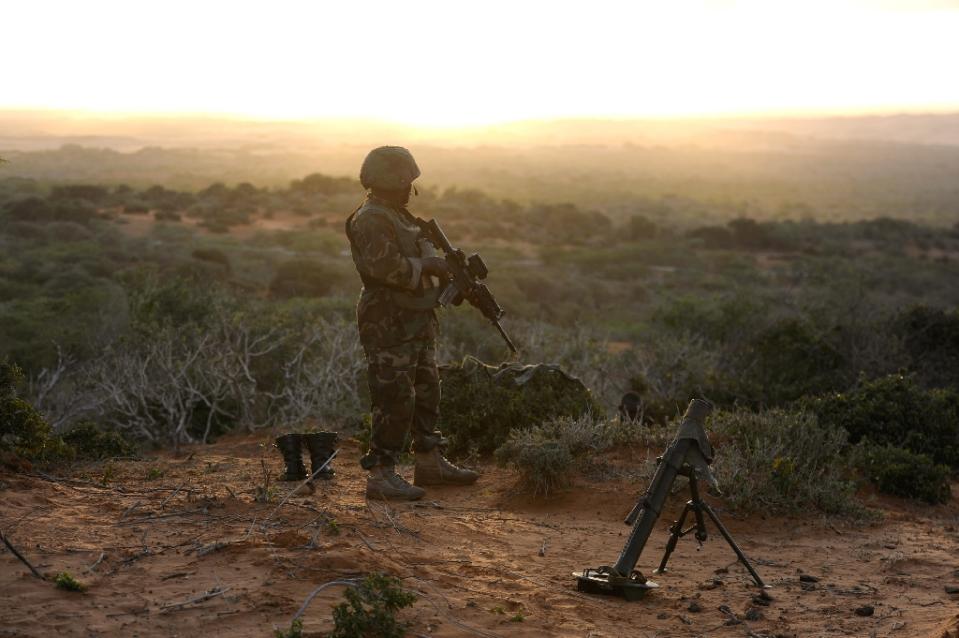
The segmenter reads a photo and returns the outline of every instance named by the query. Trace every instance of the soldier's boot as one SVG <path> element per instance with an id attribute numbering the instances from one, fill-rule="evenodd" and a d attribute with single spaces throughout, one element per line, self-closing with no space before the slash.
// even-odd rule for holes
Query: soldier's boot
<path id="1" fill-rule="evenodd" d="M 367 498 L 395 500 L 417 500 L 425 496 L 425 490 L 411 484 L 396 473 L 393 465 L 385 464 L 379 464 L 371 467 L 367 478 L 366 493 Z"/>
<path id="2" fill-rule="evenodd" d="M 310 455 L 311 463 L 311 473 L 316 473 L 319 468 L 328 460 L 333 453 L 338 439 L 337 433 L 334 432 L 304 433 L 303 438 Z M 335 472 L 329 463 L 323 470 L 316 474 L 315 478 L 328 480 L 333 478 Z"/>
<path id="3" fill-rule="evenodd" d="M 275 440 L 275 445 L 282 454 L 286 468 L 285 473 L 279 477 L 279 481 L 296 481 L 305 479 L 307 475 L 302 456 L 302 435 L 298 434 L 286 434 L 279 437 Z"/>
<path id="4" fill-rule="evenodd" d="M 453 464 L 443 456 L 439 444 L 426 451 L 415 451 L 414 485 L 419 486 L 456 485 L 472 485 L 478 478 L 478 473 L 472 470 L 461 468 Z"/>

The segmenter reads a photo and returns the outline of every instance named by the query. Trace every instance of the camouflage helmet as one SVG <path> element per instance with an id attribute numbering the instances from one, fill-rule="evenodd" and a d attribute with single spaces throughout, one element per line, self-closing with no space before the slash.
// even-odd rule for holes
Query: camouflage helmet
<path id="1" fill-rule="evenodd" d="M 368 189 L 399 190 L 407 188 L 420 175 L 420 171 L 412 155 L 406 148 L 395 146 L 383 146 L 374 149 L 367 155 L 362 165 L 360 173 L 360 180 L 363 187 Z"/>

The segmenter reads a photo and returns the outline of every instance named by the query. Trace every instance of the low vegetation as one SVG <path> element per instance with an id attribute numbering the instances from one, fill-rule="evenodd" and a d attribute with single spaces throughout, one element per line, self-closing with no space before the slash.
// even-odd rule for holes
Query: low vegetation
<path id="1" fill-rule="evenodd" d="M 571 424 L 594 422 L 603 445 L 631 445 L 667 428 L 694 395 L 715 402 L 721 473 L 729 502 L 788 511 L 801 506 L 832 512 L 847 510 L 856 479 L 865 477 L 882 490 L 932 501 L 947 497 L 941 487 L 959 467 L 959 289 L 955 285 L 959 232 L 937 206 L 938 226 L 892 217 L 894 202 L 873 203 L 873 216 L 853 215 L 840 222 L 820 220 L 831 209 L 802 202 L 740 203 L 697 195 L 612 195 L 593 206 L 559 201 L 521 202 L 475 189 L 424 189 L 413 208 L 436 216 L 456 243 L 482 252 L 492 269 L 490 280 L 526 363 L 554 363 L 517 386 L 524 373 L 470 361 L 445 366 L 442 428 L 450 439 L 452 456 L 491 455 L 516 468 L 534 493 L 554 493 L 586 454 L 573 443 Z M 0 446 L 6 454 L 41 460 L 126 456 L 135 448 L 209 441 L 230 430 L 321 420 L 327 427 L 359 433 L 367 407 L 364 359 L 352 325 L 357 282 L 341 228 L 343 219 L 363 195 L 355 180 L 313 174 L 278 187 L 218 183 L 184 191 L 168 185 L 51 184 L 27 179 L 0 179 L 0 357 L 9 362 L 0 371 Z M 469 307 L 444 311 L 440 360 L 501 362 L 505 350 L 494 330 Z M 611 428 L 604 416 L 627 390 L 640 395 L 640 422 L 627 428 Z M 903 465 L 922 469 L 922 480 L 901 479 Z M 788 443 L 802 450 L 803 460 L 786 450 Z"/>
<path id="2" fill-rule="evenodd" d="M 355 587 L 348 587 L 344 593 L 345 601 L 334 607 L 333 612 L 334 629 L 328 634 L 328 638 L 403 638 L 410 624 L 396 618 L 400 610 L 411 606 L 416 600 L 416 595 L 402 587 L 402 582 L 397 578 L 379 573 L 369 575 Z"/>
<path id="3" fill-rule="evenodd" d="M 589 390 L 581 381 L 570 376 L 557 366 L 540 365 L 527 367 L 504 364 L 497 368 L 468 357 L 461 364 L 444 366 L 441 371 L 443 393 L 441 407 L 441 427 L 450 440 L 449 450 L 453 455 L 474 451 L 486 456 L 499 448 L 510 436 L 512 431 L 524 431 L 556 417 L 577 418 L 585 414 L 602 415 L 602 409 L 593 398 Z"/>

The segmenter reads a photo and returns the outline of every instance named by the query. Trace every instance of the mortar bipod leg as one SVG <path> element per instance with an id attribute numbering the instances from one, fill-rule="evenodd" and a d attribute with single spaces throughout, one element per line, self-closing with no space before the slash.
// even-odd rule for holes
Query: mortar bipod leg
<path id="1" fill-rule="evenodd" d="M 707 538 L 707 531 L 703 515 L 703 511 L 705 504 L 700 497 L 695 469 L 690 468 L 688 475 L 689 485 L 691 496 L 690 504 L 696 520 L 696 530 L 695 537 L 701 547 Z"/>
<path id="2" fill-rule="evenodd" d="M 703 502 L 702 507 L 735 553 L 740 561 L 750 574 L 758 586 L 762 588 L 766 588 L 765 584 L 735 541 L 709 505 Z"/>
<path id="3" fill-rule="evenodd" d="M 678 541 L 685 533 L 683 527 L 687 516 L 692 507 L 692 500 L 686 503 L 678 520 L 674 521 L 670 528 L 671 534 L 666 545 L 664 554 L 660 564 L 654 573 L 665 573 L 667 570 L 667 563 L 671 555 L 675 549 Z"/>

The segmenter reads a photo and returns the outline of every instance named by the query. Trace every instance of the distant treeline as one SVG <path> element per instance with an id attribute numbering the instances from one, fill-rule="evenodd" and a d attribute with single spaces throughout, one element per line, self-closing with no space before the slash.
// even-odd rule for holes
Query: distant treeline
<path id="1" fill-rule="evenodd" d="M 802 219 L 857 220 L 884 216 L 947 225 L 959 222 L 959 147 L 871 142 L 825 142 L 792 137 L 738 150 L 723 147 L 622 145 L 616 146 L 569 145 L 528 148 L 482 147 L 457 149 L 428 147 L 413 148 L 425 175 L 420 179 L 424 188 L 442 190 L 450 186 L 483 191 L 498 199 L 508 199 L 526 205 L 536 202 L 551 204 L 570 202 L 584 209 L 597 209 L 616 220 L 632 208 L 662 201 L 678 202 L 681 214 L 672 220 L 675 225 L 724 221 L 741 216 L 759 219 Z M 312 148 L 301 152 L 275 147 L 220 150 L 172 149 L 152 147 L 129 153 L 70 145 L 51 151 L 1 151 L 10 162 L 0 167 L 0 175 L 33 179 L 46 183 L 80 183 L 127 184 L 140 189 L 159 184 L 174 190 L 197 192 L 216 182 L 285 188 L 292 178 L 319 171 L 326 174 L 355 176 L 367 148 L 349 147 Z"/>

